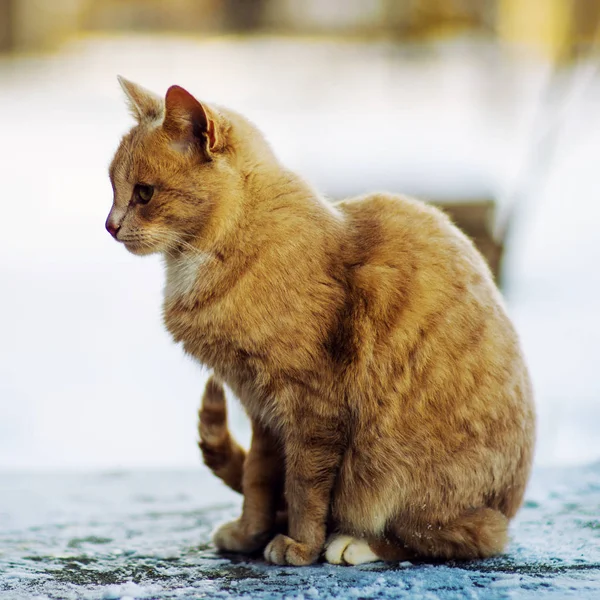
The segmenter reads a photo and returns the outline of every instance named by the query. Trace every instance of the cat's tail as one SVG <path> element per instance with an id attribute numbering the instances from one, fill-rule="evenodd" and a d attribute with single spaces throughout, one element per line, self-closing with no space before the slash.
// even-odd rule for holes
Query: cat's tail
<path id="1" fill-rule="evenodd" d="M 242 493 L 242 481 L 244 462 L 246 453 L 231 436 L 227 424 L 227 414 L 225 393 L 221 384 L 211 376 L 207 382 L 198 416 L 198 430 L 200 438 L 198 445 L 202 453 L 204 462 L 225 484 L 235 491 Z"/>

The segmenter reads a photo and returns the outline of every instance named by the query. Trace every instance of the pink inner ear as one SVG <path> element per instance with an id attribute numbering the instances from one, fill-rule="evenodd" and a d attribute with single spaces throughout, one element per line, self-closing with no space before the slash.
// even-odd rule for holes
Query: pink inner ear
<path id="1" fill-rule="evenodd" d="M 179 86 L 173 85 L 167 91 L 165 99 L 165 120 L 164 125 L 166 129 L 174 129 L 180 132 L 192 128 L 195 124 L 203 132 L 207 132 L 209 124 L 206 113 L 202 105 L 188 92 Z"/>

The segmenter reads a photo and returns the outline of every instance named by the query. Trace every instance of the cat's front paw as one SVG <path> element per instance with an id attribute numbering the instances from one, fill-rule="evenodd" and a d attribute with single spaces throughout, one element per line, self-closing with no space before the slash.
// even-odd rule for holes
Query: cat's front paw
<path id="1" fill-rule="evenodd" d="M 315 550 L 311 549 L 307 544 L 300 543 L 285 535 L 279 534 L 269 543 L 264 552 L 265 559 L 270 562 L 279 565 L 305 566 L 314 563 L 319 556 L 319 549 Z"/>
<path id="2" fill-rule="evenodd" d="M 216 547 L 222 551 L 248 553 L 259 551 L 264 547 L 272 532 L 257 531 L 253 531 L 244 523 L 239 519 L 224 524 L 217 529 L 213 536 L 213 541 Z"/>

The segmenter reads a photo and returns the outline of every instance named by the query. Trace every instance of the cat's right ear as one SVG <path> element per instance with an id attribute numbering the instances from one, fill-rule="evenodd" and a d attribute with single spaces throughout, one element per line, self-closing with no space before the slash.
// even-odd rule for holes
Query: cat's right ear
<path id="1" fill-rule="evenodd" d="M 161 97 L 139 85 L 132 82 L 119 75 L 117 78 L 127 98 L 130 111 L 138 123 L 154 121 L 161 119 L 164 113 L 164 103 Z"/>
<path id="2" fill-rule="evenodd" d="M 179 86 L 174 85 L 167 90 L 165 101 L 165 118 L 163 124 L 164 130 L 173 138 L 177 145 L 183 149 L 187 149 L 200 146 L 209 158 L 212 153 L 222 149 L 222 141 L 217 113 L 206 105 L 200 102 L 186 90 Z"/>

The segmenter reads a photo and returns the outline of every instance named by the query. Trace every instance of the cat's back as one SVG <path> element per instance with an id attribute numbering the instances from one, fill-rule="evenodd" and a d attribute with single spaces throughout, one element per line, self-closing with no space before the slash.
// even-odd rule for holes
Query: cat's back
<path id="1" fill-rule="evenodd" d="M 471 305 L 478 304 L 489 312 L 503 311 L 501 299 L 486 262 L 469 239 L 458 229 L 442 211 L 419 200 L 397 195 L 378 193 L 339 202 L 337 206 L 344 216 L 348 233 L 347 241 L 343 253 L 354 291 L 369 298 L 369 305 L 381 315 L 387 315 L 389 327 L 402 313 L 404 329 L 410 324 L 405 321 L 412 314 L 416 318 L 463 306 L 468 300 Z"/>
<path id="2" fill-rule="evenodd" d="M 524 398 L 516 399 L 511 392 L 516 385 L 521 388 L 520 396 L 529 394 L 529 381 L 518 338 L 486 262 L 469 239 L 439 209 L 410 198 L 385 194 L 374 194 L 338 203 L 346 219 L 349 235 L 344 251 L 349 293 L 352 298 L 354 339 L 361 340 L 351 350 L 357 358 L 355 364 L 377 363 L 382 384 L 414 394 L 415 388 L 446 390 L 435 394 L 437 398 L 445 397 L 447 390 L 455 390 L 448 397 L 450 403 L 471 396 L 474 380 L 489 395 L 511 396 L 519 404 Z"/>
<path id="3" fill-rule="evenodd" d="M 422 201 L 405 196 L 382 193 L 376 193 L 342 201 L 336 205 L 345 217 L 351 240 L 351 252 L 355 253 L 357 261 L 364 263 L 385 264 L 391 267 L 399 267 L 402 262 L 412 267 L 438 269 L 441 275 L 450 275 L 454 281 L 457 275 L 476 272 L 493 286 L 489 268 L 470 240 L 458 229 L 442 211 Z"/>

